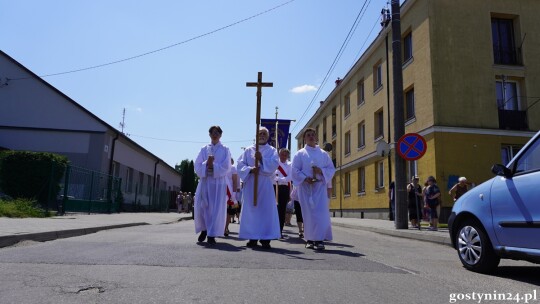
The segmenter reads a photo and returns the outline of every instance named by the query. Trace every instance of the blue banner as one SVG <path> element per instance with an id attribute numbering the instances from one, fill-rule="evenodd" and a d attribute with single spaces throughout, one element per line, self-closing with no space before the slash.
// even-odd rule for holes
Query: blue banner
<path id="1" fill-rule="evenodd" d="M 291 120 L 275 119 L 261 119 L 261 126 L 266 127 L 269 131 L 269 138 L 268 143 L 274 147 L 276 147 L 275 143 L 276 141 L 276 120 L 277 122 L 277 129 L 278 127 L 277 138 L 278 144 L 277 148 L 278 150 L 282 148 L 287 148 L 288 139 L 289 135 L 289 129 Z"/>

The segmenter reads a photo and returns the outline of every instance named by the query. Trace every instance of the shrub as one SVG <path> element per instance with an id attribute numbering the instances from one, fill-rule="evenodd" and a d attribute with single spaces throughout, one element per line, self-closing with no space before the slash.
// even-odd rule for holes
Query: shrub
<path id="1" fill-rule="evenodd" d="M 50 214 L 46 212 L 42 209 L 35 205 L 35 203 L 29 200 L 21 199 L 10 200 L 6 200 L 0 199 L 0 217 L 20 218 L 31 217 L 36 217 L 40 218 L 49 216 Z"/>
<path id="2" fill-rule="evenodd" d="M 50 199 L 55 199 L 60 189 L 59 183 L 64 174 L 68 161 L 67 157 L 51 153 L 20 151 L 4 151 L 0 153 L 0 188 L 8 195 L 15 198 L 35 199 L 43 205 L 47 204 Z"/>

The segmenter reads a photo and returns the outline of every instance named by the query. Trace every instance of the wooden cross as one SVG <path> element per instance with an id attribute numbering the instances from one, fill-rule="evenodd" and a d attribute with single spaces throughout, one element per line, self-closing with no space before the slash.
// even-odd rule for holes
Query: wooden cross
<path id="1" fill-rule="evenodd" d="M 262 91 L 261 88 L 264 87 L 273 87 L 273 83 L 269 82 L 262 82 L 262 72 L 258 72 L 258 78 L 257 82 L 247 82 L 246 85 L 248 87 L 257 87 L 257 92 L 256 94 L 257 98 L 256 121 L 256 130 L 255 145 L 256 153 L 259 152 L 258 143 L 258 139 L 260 124 L 261 100 Z M 258 171 L 254 176 L 254 193 L 253 200 L 254 206 L 257 206 Z M 258 169 L 259 166 L 258 162 L 259 161 L 255 160 L 255 168 Z"/>

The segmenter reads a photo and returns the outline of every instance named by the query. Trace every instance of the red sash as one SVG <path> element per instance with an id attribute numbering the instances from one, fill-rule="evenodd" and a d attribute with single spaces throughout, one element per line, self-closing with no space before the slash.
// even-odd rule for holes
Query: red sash
<path id="1" fill-rule="evenodd" d="M 285 171 L 281 166 L 282 165 L 278 165 L 278 169 L 283 176 L 286 177 L 287 177 L 287 175 Z M 289 187 L 291 186 L 289 181 L 288 185 Z"/>
<path id="2" fill-rule="evenodd" d="M 228 185 L 227 184 L 226 188 L 228 200 L 227 201 L 227 205 L 233 206 L 234 204 L 234 203 L 231 199 L 232 195 L 229 189 Z"/>

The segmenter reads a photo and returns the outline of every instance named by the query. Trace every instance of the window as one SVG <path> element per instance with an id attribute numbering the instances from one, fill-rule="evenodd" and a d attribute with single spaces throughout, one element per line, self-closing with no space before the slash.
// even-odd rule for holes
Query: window
<path id="1" fill-rule="evenodd" d="M 497 103 L 498 109 L 503 110 L 519 110 L 519 107 L 518 84 L 517 82 L 509 81 L 496 81 L 496 89 Z"/>
<path id="2" fill-rule="evenodd" d="M 327 120 L 325 116 L 323 119 L 323 135 L 322 133 L 323 139 L 323 143 L 326 143 L 327 141 Z"/>
<path id="3" fill-rule="evenodd" d="M 121 165 L 117 162 L 114 162 L 113 160 L 113 172 L 115 173 L 113 173 L 115 177 L 120 177 L 120 169 Z"/>
<path id="4" fill-rule="evenodd" d="M 345 118 L 349 116 L 350 114 L 350 93 L 347 93 L 344 98 L 344 114 Z"/>
<path id="5" fill-rule="evenodd" d="M 147 175 L 147 196 L 150 196 L 151 195 L 152 187 L 152 177 L 149 175 Z"/>
<path id="6" fill-rule="evenodd" d="M 384 162 L 382 161 L 376 163 L 376 187 L 377 189 L 384 188 Z"/>
<path id="7" fill-rule="evenodd" d="M 336 177 L 335 174 L 332 180 L 332 197 L 336 197 Z"/>
<path id="8" fill-rule="evenodd" d="M 376 112 L 374 116 L 374 120 L 375 140 L 379 139 L 383 137 L 384 137 L 384 127 L 383 129 L 384 123 L 383 111 L 382 109 L 377 112 Z"/>
<path id="9" fill-rule="evenodd" d="M 333 107 L 332 110 L 332 138 L 336 137 L 337 133 L 336 132 L 337 128 L 336 127 L 336 107 Z"/>
<path id="10" fill-rule="evenodd" d="M 360 167 L 358 170 L 358 193 L 364 193 L 365 191 L 365 167 Z"/>
<path id="11" fill-rule="evenodd" d="M 351 176 L 350 172 L 346 172 L 344 176 L 344 194 L 346 195 L 350 195 L 351 193 L 350 174 Z"/>
<path id="12" fill-rule="evenodd" d="M 347 131 L 345 134 L 345 140 L 344 138 L 345 146 L 345 154 L 346 156 L 350 154 L 351 152 L 351 135 L 350 131 Z"/>
<path id="13" fill-rule="evenodd" d="M 126 174 L 126 181 L 127 179 L 126 187 L 126 191 L 127 193 L 131 193 L 133 190 L 133 170 L 132 168 L 128 168 Z"/>
<path id="14" fill-rule="evenodd" d="M 413 176 L 418 176 L 418 165 L 416 160 L 414 161 L 408 161 L 406 162 L 407 170 L 407 181 L 409 181 L 411 180 Z"/>
<path id="15" fill-rule="evenodd" d="M 373 82 L 374 87 L 373 89 L 375 93 L 377 91 L 382 87 L 382 63 L 379 62 L 373 69 L 373 78 L 374 84 Z"/>
<path id="16" fill-rule="evenodd" d="M 412 54 L 412 32 L 409 32 L 403 39 L 403 63 L 405 63 L 412 59 L 413 55 Z"/>
<path id="17" fill-rule="evenodd" d="M 357 83 L 357 107 L 365 102 L 365 97 L 364 82 L 362 79 L 361 81 Z"/>
<path id="18" fill-rule="evenodd" d="M 415 118 L 415 109 L 414 92 L 414 88 L 412 88 L 405 93 L 405 121 L 408 121 L 414 118 Z"/>
<path id="19" fill-rule="evenodd" d="M 139 172 L 139 180 L 138 184 L 139 190 L 138 188 L 138 193 L 141 194 L 143 193 L 144 183 L 144 174 L 145 173 Z"/>
<path id="20" fill-rule="evenodd" d="M 523 146 L 521 145 L 502 145 L 501 150 L 501 156 L 502 164 L 506 166 L 515 155 L 520 151 Z"/>
<path id="21" fill-rule="evenodd" d="M 365 147 L 365 123 L 363 120 L 362 122 L 358 124 L 358 144 L 357 148 L 360 148 L 358 149 Z"/>
<path id="22" fill-rule="evenodd" d="M 491 22 L 492 32 L 494 59 L 494 64 L 515 65 L 521 64 L 521 58 L 520 49 L 515 47 L 515 38 L 513 20 L 507 19 L 492 18 Z"/>

